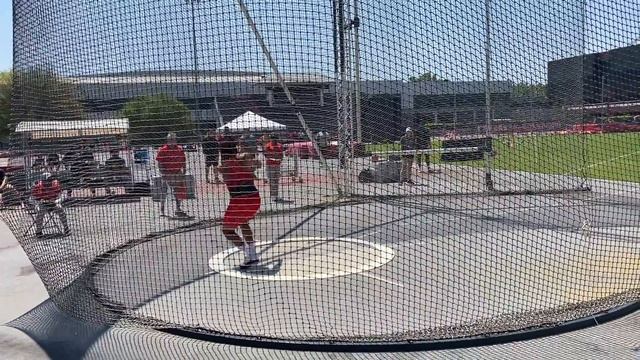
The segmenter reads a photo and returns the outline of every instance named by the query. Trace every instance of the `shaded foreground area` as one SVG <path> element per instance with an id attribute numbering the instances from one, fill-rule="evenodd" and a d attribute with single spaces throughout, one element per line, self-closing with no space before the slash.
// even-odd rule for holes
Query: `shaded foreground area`
<path id="1" fill-rule="evenodd" d="M 13 359 L 25 358 L 32 359 L 139 359 L 169 359 L 184 358 L 186 353 L 190 358 L 201 359 L 207 358 L 236 360 L 263 359 L 363 360 L 410 359 L 457 359 L 461 358 L 484 359 L 565 359 L 569 360 L 606 359 L 632 360 L 636 358 L 640 349 L 640 311 L 625 317 L 602 325 L 574 332 L 539 339 L 492 346 L 436 351 L 400 353 L 332 353 L 284 351 L 226 345 L 183 338 L 144 328 L 108 328 L 77 321 L 48 301 L 6 327 L 0 327 L 0 341 L 4 356 Z"/>

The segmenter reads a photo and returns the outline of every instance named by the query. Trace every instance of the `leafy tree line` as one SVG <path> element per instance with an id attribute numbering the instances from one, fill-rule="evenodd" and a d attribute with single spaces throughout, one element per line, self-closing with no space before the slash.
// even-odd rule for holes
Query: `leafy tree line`
<path id="1" fill-rule="evenodd" d="M 429 71 L 427 72 L 422 74 L 418 76 L 413 76 L 409 77 L 409 82 L 413 82 L 434 81 L 442 81 L 446 82 L 450 81 L 437 75 Z"/>
<path id="2" fill-rule="evenodd" d="M 9 135 L 10 131 L 11 117 L 11 107 L 12 85 L 12 72 L 8 71 L 0 72 L 0 139 L 6 139 Z"/>
<path id="3" fill-rule="evenodd" d="M 192 141 L 195 137 L 194 127 L 189 109 L 180 101 L 163 94 L 160 95 L 146 96 L 129 101 L 124 107 L 122 111 L 122 115 L 129 119 L 130 133 L 130 139 L 133 145 L 157 145 L 163 143 L 168 132 L 176 132 L 180 141 L 185 142 Z"/>
<path id="4" fill-rule="evenodd" d="M 75 86 L 52 72 L 43 70 L 0 71 L 0 139 L 6 139 L 10 134 L 13 127 L 21 121 L 78 120 L 82 119 L 85 111 L 81 103 L 77 98 Z M 168 132 L 176 132 L 182 141 L 190 141 L 194 136 L 194 128 L 189 109 L 181 102 L 166 95 L 154 95 L 141 97 L 130 101 L 126 104 L 121 112 L 123 116 L 129 118 L 131 142 L 135 145 L 156 145 L 162 143 Z"/>
<path id="5" fill-rule="evenodd" d="M 63 80 L 52 72 L 44 70 L 30 69 L 32 70 L 10 71 L 0 72 L 0 139 L 6 139 L 10 134 L 13 127 L 20 121 L 76 120 L 82 119 L 83 110 L 82 105 L 76 100 L 73 85 Z"/>
<path id="6" fill-rule="evenodd" d="M 547 98 L 547 88 L 546 84 L 531 84 L 522 82 L 518 83 L 513 87 L 512 94 L 515 97 L 540 98 Z"/>
<path id="7" fill-rule="evenodd" d="M 547 87 L 546 84 L 532 84 L 524 82 L 520 82 L 515 84 L 513 88 L 512 93 L 514 97 L 544 98 L 546 98 Z M 412 76 L 408 78 L 409 82 L 438 81 L 448 82 L 449 80 L 438 76 L 438 75 L 430 71 L 428 71 L 418 76 Z"/>

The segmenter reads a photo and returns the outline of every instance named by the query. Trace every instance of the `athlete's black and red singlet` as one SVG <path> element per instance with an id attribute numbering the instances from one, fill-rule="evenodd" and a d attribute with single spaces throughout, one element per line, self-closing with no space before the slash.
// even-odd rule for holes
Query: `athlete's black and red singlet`
<path id="1" fill-rule="evenodd" d="M 245 163 L 243 160 L 235 159 L 225 159 L 222 164 L 222 172 L 225 185 L 226 185 L 231 197 L 247 195 L 258 193 L 258 190 L 255 185 L 254 179 L 253 168 Z"/>
<path id="2" fill-rule="evenodd" d="M 224 159 L 221 170 L 223 178 L 231 197 L 230 201 L 224 216 L 223 222 L 224 226 L 233 228 L 247 223 L 256 216 L 260 208 L 261 201 L 258 189 L 256 188 L 254 180 L 253 168 L 249 165 L 245 164 L 245 161 L 237 159 Z"/>

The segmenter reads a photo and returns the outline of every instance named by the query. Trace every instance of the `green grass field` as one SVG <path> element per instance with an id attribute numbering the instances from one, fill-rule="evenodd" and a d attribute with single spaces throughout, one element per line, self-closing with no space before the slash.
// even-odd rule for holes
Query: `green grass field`
<path id="1" fill-rule="evenodd" d="M 572 135 L 541 135 L 512 138 L 503 137 L 494 140 L 494 149 L 496 154 L 493 160 L 493 167 L 497 169 L 512 170 L 552 174 L 565 174 L 602 179 L 636 182 L 640 182 L 640 133 L 624 133 L 620 134 Z M 376 144 L 368 146 L 367 150 L 373 151 L 399 150 L 399 144 Z M 483 161 L 471 161 L 459 163 L 465 165 L 479 167 L 485 166 Z M 440 163 L 439 155 L 435 155 L 432 159 L 432 163 Z M 434 148 L 440 147 L 440 141 L 436 139 L 433 143 Z"/>

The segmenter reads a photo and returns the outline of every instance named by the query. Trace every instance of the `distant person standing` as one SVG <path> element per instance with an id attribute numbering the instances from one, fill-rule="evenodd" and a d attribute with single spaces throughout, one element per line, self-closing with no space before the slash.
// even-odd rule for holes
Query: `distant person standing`
<path id="1" fill-rule="evenodd" d="M 431 132 L 426 123 L 421 126 L 417 128 L 416 135 L 416 139 L 417 149 L 424 150 L 430 150 L 432 146 L 431 141 Z M 423 163 L 426 164 L 426 172 L 431 172 L 430 165 L 430 153 L 425 153 L 423 154 L 416 154 L 416 161 L 420 172 L 425 172 L 422 169 Z"/>
<path id="2" fill-rule="evenodd" d="M 284 155 L 283 145 L 278 140 L 278 135 L 272 134 L 269 140 L 264 147 L 264 155 L 266 159 L 266 174 L 269 184 L 271 200 L 275 202 L 282 202 L 283 200 L 279 195 L 279 188 L 281 172 L 281 165 Z"/>
<path id="3" fill-rule="evenodd" d="M 210 171 L 213 169 L 214 181 L 217 184 L 222 182 L 219 178 L 219 173 L 218 168 L 220 160 L 220 151 L 219 138 L 215 132 L 215 130 L 210 130 L 207 135 L 203 141 L 202 146 L 203 152 L 205 159 L 205 177 L 207 183 L 211 183 L 210 178 Z"/>
<path id="4" fill-rule="evenodd" d="M 405 132 L 400 141 L 402 151 L 410 151 L 410 153 L 404 154 L 402 156 L 402 163 L 400 177 L 400 183 L 416 184 L 412 179 L 412 168 L 414 160 L 416 147 L 416 140 L 415 135 L 412 129 L 408 127 Z"/>
<path id="5" fill-rule="evenodd" d="M 70 145 L 70 149 L 64 154 L 62 160 L 62 164 L 67 172 L 68 179 L 65 186 L 68 198 L 72 196 L 72 189 L 78 187 L 80 184 L 80 173 L 81 165 L 79 161 L 79 153 L 80 149 L 78 146 Z"/>
<path id="6" fill-rule="evenodd" d="M 175 199 L 176 206 L 175 217 L 183 218 L 188 217 L 181 207 L 181 201 L 188 199 L 185 179 L 186 167 L 186 158 L 184 150 L 177 143 L 177 138 L 175 133 L 169 133 L 167 136 L 167 142 L 157 152 L 156 159 L 162 179 L 164 189 L 161 201 L 161 215 L 165 216 L 165 203 L 168 193 L 169 187 L 172 191 Z"/>
<path id="7" fill-rule="evenodd" d="M 258 152 L 258 143 L 257 139 L 249 130 L 245 130 L 243 134 L 240 139 L 240 142 L 244 148 L 244 152 L 245 156 L 250 157 L 254 160 L 257 160 Z M 261 179 L 258 175 L 254 173 L 256 179 Z"/>
<path id="8" fill-rule="evenodd" d="M 242 136 L 241 135 L 241 140 L 244 145 L 245 151 L 246 149 L 246 154 L 251 155 L 256 155 L 258 150 L 257 142 L 257 138 L 248 130 L 245 130 Z"/>
<path id="9" fill-rule="evenodd" d="M 95 160 L 93 151 L 91 147 L 87 141 L 83 141 L 83 145 L 76 158 L 77 168 L 79 171 L 79 177 L 81 185 L 86 188 L 89 188 L 92 195 L 95 196 L 96 194 L 96 189 L 91 186 L 91 182 L 92 178 L 96 176 L 97 168 L 97 164 Z"/>

